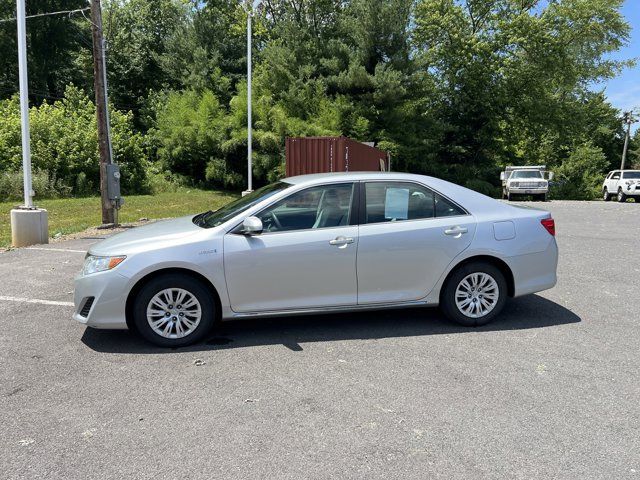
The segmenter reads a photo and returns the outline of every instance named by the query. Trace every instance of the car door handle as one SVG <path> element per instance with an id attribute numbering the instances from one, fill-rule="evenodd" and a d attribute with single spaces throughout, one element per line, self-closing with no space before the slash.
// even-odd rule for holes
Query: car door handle
<path id="1" fill-rule="evenodd" d="M 339 236 L 334 239 L 329 241 L 329 244 L 332 245 L 341 247 L 345 247 L 346 245 L 354 243 L 354 239 L 349 237 Z"/>
<path id="2" fill-rule="evenodd" d="M 468 232 L 468 229 L 465 227 L 456 226 L 448 229 L 444 230 L 445 235 L 454 236 L 458 237 Z"/>

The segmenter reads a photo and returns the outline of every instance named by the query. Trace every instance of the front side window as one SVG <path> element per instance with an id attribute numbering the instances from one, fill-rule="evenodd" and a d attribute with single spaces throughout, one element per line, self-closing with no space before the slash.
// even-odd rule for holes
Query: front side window
<path id="1" fill-rule="evenodd" d="M 272 184 L 265 186 L 245 196 L 239 198 L 235 200 L 215 211 L 211 211 L 200 214 L 194 217 L 193 221 L 199 226 L 205 228 L 211 228 L 216 227 L 245 211 L 260 202 L 292 186 L 284 182 L 277 182 Z"/>
<path id="2" fill-rule="evenodd" d="M 620 174 L 621 176 L 620 172 L 614 172 L 614 173 L 611 178 L 611 179 L 615 180 L 616 179 L 620 179 Z"/>
<path id="3" fill-rule="evenodd" d="M 442 196 L 423 186 L 417 184 L 404 182 L 373 182 L 365 184 L 365 223 L 376 223 L 433 218 L 460 215 L 466 214 L 462 209 Z"/>
<path id="4" fill-rule="evenodd" d="M 294 193 L 255 215 L 262 220 L 264 232 L 275 232 L 336 227 L 349 225 L 351 220 L 351 209 L 354 187 L 353 182 L 343 184 L 332 184 L 313 187 Z"/>

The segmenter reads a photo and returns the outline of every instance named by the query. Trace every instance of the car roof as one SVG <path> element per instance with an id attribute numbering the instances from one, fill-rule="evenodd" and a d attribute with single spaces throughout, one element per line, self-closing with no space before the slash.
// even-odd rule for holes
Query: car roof
<path id="1" fill-rule="evenodd" d="M 398 172 L 371 172 L 364 171 L 360 172 L 335 172 L 311 174 L 290 177 L 282 179 L 287 183 L 295 185 L 311 185 L 329 182 L 349 181 L 370 180 L 379 180 L 398 181 L 406 180 L 412 181 L 439 180 L 435 178 L 421 175 Z"/>

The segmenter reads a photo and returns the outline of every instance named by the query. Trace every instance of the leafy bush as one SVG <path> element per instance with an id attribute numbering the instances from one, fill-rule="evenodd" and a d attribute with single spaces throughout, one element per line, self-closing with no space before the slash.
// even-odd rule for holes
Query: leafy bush
<path id="1" fill-rule="evenodd" d="M 51 103 L 46 102 L 30 110 L 32 166 L 34 170 L 42 173 L 49 183 L 34 187 L 37 196 L 50 196 L 85 195 L 99 193 L 99 160 L 95 106 L 83 92 L 72 86 L 66 88 L 65 99 Z M 146 162 L 142 135 L 133 131 L 131 114 L 111 109 L 110 114 L 114 161 L 121 166 L 123 193 L 143 193 L 149 190 L 146 175 Z M 0 172 L 17 172 L 21 170 L 22 161 L 19 99 L 15 96 L 8 100 L 0 101 Z"/>
<path id="2" fill-rule="evenodd" d="M 601 185 L 604 177 L 603 172 L 608 168 L 608 162 L 601 148 L 588 142 L 577 146 L 555 171 L 555 176 L 552 188 L 552 198 L 563 199 L 591 200 L 599 197 Z"/>
<path id="3" fill-rule="evenodd" d="M 72 188 L 64 184 L 61 179 L 57 179 L 54 175 L 50 176 L 45 172 L 36 171 L 32 173 L 32 184 L 36 199 L 66 197 L 70 196 Z M 23 174 L 21 170 L 17 172 L 3 172 L 0 176 L 0 201 L 17 200 L 21 200 L 24 198 L 23 181 Z"/>

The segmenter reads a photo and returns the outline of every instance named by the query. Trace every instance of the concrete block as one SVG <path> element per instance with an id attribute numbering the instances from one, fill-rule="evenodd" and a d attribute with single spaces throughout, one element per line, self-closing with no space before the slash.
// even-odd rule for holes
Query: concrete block
<path id="1" fill-rule="evenodd" d="M 21 208 L 11 209 L 10 215 L 11 221 L 12 243 L 13 247 L 21 247 L 38 244 L 44 244 L 48 243 L 49 234 L 48 229 L 48 210 L 36 208 L 32 209 Z"/>

